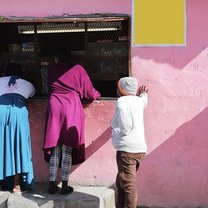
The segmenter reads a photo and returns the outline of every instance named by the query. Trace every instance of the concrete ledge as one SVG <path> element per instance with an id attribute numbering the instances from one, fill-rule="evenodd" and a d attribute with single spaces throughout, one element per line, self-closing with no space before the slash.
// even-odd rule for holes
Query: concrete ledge
<path id="1" fill-rule="evenodd" d="M 37 184 L 34 192 L 16 193 L 12 194 L 8 192 L 4 192 L 0 191 L 0 208 L 29 208 L 27 207 L 34 208 L 63 208 L 67 207 L 80 208 L 115 208 L 115 192 L 113 189 L 105 187 L 94 187 L 90 186 L 88 187 L 78 186 L 74 186 L 74 192 L 68 195 L 61 195 L 59 191 L 53 195 L 47 194 L 47 185 L 41 184 Z"/>

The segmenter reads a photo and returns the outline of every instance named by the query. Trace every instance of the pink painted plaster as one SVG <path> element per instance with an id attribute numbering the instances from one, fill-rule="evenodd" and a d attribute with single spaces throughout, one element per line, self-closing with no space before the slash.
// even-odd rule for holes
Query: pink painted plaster
<path id="1" fill-rule="evenodd" d="M 32 16 L 39 17 L 55 15 L 70 14 L 78 14 L 101 13 L 130 13 L 131 5 L 131 0 L 122 0 L 122 4 L 120 0 L 115 0 L 106 2 L 106 0 L 86 0 L 88 1 L 82 0 L 43 0 L 45 1 L 39 0 L 10 0 L 12 1 L 1 0 L 0 5 L 0 15 L 5 16 Z"/>

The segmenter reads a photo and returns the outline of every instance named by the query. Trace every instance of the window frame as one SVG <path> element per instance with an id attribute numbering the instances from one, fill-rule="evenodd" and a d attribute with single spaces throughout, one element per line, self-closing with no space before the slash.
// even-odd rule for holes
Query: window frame
<path id="1" fill-rule="evenodd" d="M 131 55 L 130 51 L 131 47 L 131 29 L 130 31 L 131 26 L 131 22 L 129 16 L 125 14 L 99 14 L 93 15 L 89 14 L 91 15 L 73 15 L 65 17 L 61 16 L 62 17 L 56 16 L 42 18 L 28 17 L 12 17 L 11 19 L 7 18 L 5 19 L 3 18 L 0 22 L 0 24 L 12 23 L 21 24 L 31 24 L 29 23 L 36 25 L 42 23 L 58 23 L 56 22 L 63 23 L 79 23 L 84 22 L 85 24 L 95 22 L 109 22 L 124 21 L 128 21 L 128 32 L 127 30 L 128 36 L 127 34 L 128 42 L 128 67 L 127 72 L 129 77 L 131 73 Z M 101 97 L 101 99 L 113 99 L 117 97 L 115 96 L 108 96 L 110 97 L 103 96 L 105 97 Z M 40 86 L 40 76 L 37 71 L 36 74 L 39 83 L 38 86 Z M 35 29 L 35 32 L 34 37 L 36 43 L 37 35 L 37 29 Z M 48 96 L 39 95 L 37 96 L 34 97 L 46 97 Z M 36 55 L 37 51 L 37 47 L 35 47 L 35 50 L 34 52 Z M 85 37 L 87 40 L 87 32 L 85 32 Z M 37 90 L 40 91 L 40 89 Z M 114 91 L 116 90 L 115 88 Z"/>

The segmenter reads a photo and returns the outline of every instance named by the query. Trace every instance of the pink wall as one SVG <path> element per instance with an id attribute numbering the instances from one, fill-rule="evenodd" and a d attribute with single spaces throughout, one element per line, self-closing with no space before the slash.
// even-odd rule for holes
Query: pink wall
<path id="1" fill-rule="evenodd" d="M 39 0 L 10 0 L 9 2 L 5 0 L 1 0 L 0 5 L 0 15 L 5 16 L 34 16 L 38 17 L 54 15 L 62 15 L 63 13 L 70 14 L 78 14 L 101 13 L 130 13 L 131 7 L 131 0 L 114 0 L 110 1 L 102 0 L 86 0 L 88 1 L 82 0 L 43 0 L 45 1 Z"/>
<path id="2" fill-rule="evenodd" d="M 80 165 L 72 167 L 72 174 L 70 175 L 70 179 L 71 183 L 86 185 L 111 185 L 114 181 L 115 176 L 116 172 L 115 153 L 111 144 L 111 136 L 110 121 L 114 108 L 114 101 L 96 101 L 89 106 L 89 107 L 85 109 L 86 137 L 86 161 Z M 48 181 L 48 164 L 44 160 L 42 148 L 44 133 L 45 111 L 47 103 L 47 100 L 31 100 L 29 103 L 30 121 L 31 133 L 32 137 L 33 157 L 34 169 L 36 178 L 36 182 L 44 182 Z"/>
<path id="3" fill-rule="evenodd" d="M 208 143 L 208 89 L 207 85 L 208 79 L 208 28 L 206 24 L 208 17 L 208 0 L 187 0 L 187 47 L 154 47 L 132 48 L 132 73 L 139 78 L 141 84 L 147 83 L 150 89 L 149 98 L 149 105 L 145 113 L 146 136 L 149 149 L 138 174 L 139 205 L 170 207 L 208 207 L 208 179 L 207 175 L 208 169 L 208 153 L 207 149 Z M 110 185 L 114 182 L 116 173 L 115 152 L 112 147 L 110 139 L 110 121 L 113 111 L 114 101 L 103 101 L 93 104 L 85 110 L 86 118 L 87 161 L 79 166 L 74 168 L 70 178 L 71 182 L 92 185 Z M 131 0 L 121 0 L 103 1 L 91 0 L 87 1 L 75 0 L 47 0 L 38 2 L 34 0 L 15 0 L 11 1 L 1 0 L 0 14 L 8 16 L 16 15 L 23 16 L 40 16 L 59 15 L 63 13 L 76 14 L 83 13 L 95 13 L 106 12 L 131 14 Z M 46 101 L 31 101 L 30 106 L 31 129 L 36 181 L 43 182 L 47 181 L 47 165 L 44 161 L 41 148 L 43 138 L 44 116 Z"/>
<path id="4" fill-rule="evenodd" d="M 193 0 L 187 0 L 187 47 L 182 48 L 178 47 L 168 47 L 132 48 L 132 59 L 133 75 L 138 76 L 142 83 L 148 83 L 150 89 L 150 93 L 149 105 L 145 115 L 146 135 L 149 149 L 148 154 L 142 165 L 139 175 L 140 204 L 157 205 L 167 207 L 171 206 L 186 207 L 193 207 L 202 206 L 207 207 L 208 203 L 208 188 L 208 179 L 207 175 L 208 169 L 208 153 L 207 149 L 208 143 L 208 89 L 207 85 L 208 81 L 208 27 L 206 27 L 206 21 L 208 17 L 208 1 L 204 0 L 195 1 Z"/>

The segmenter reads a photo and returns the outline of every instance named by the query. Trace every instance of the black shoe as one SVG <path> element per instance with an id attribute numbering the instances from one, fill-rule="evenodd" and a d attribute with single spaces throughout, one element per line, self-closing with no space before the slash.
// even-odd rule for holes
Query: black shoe
<path id="1" fill-rule="evenodd" d="M 48 192 L 50 194 L 55 194 L 59 189 L 59 188 L 54 181 L 50 181 L 49 183 Z"/>
<path id="2" fill-rule="evenodd" d="M 61 194 L 69 194 L 73 192 L 74 190 L 74 188 L 70 186 L 66 186 L 68 187 L 62 187 Z"/>

